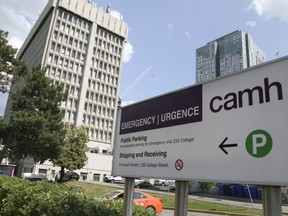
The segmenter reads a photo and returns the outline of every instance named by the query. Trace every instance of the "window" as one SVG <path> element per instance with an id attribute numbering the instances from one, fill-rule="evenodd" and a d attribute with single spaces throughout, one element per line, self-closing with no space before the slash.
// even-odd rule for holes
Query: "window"
<path id="1" fill-rule="evenodd" d="M 66 71 L 63 71 L 62 76 L 63 79 L 66 79 Z"/>
<path id="2" fill-rule="evenodd" d="M 57 69 L 53 68 L 51 70 L 51 75 L 54 76 L 55 76 L 55 72 L 56 70 Z"/>
<path id="3" fill-rule="evenodd" d="M 59 63 L 60 66 L 62 66 L 63 62 L 63 58 L 60 58 L 58 63 Z"/>
<path id="4" fill-rule="evenodd" d="M 59 34 L 58 40 L 61 42 L 63 38 L 63 34 Z"/>
<path id="5" fill-rule="evenodd" d="M 68 60 L 66 58 L 64 61 L 64 67 L 67 68 L 68 66 Z"/>
<path id="6" fill-rule="evenodd" d="M 53 38 L 56 40 L 58 36 L 58 32 L 56 30 L 53 35 Z"/>
<path id="7" fill-rule="evenodd" d="M 73 70 L 74 62 L 69 62 L 69 69 L 72 70 Z"/>
<path id="8" fill-rule="evenodd" d="M 81 180 L 82 180 L 86 181 L 87 179 L 87 175 L 88 177 L 87 173 L 85 173 L 81 172 L 80 175 Z"/>
<path id="9" fill-rule="evenodd" d="M 67 44 L 68 42 L 68 36 L 66 36 L 68 35 L 64 36 L 63 43 Z"/>
<path id="10" fill-rule="evenodd" d="M 55 43 L 53 41 L 51 44 L 51 49 L 54 50 L 55 48 Z"/>
<path id="11" fill-rule="evenodd" d="M 47 59 L 48 63 L 50 63 L 52 62 L 52 56 L 51 53 L 48 57 L 48 61 Z"/>
<path id="12" fill-rule="evenodd" d="M 60 21 L 58 19 L 55 26 L 57 28 L 59 28 L 60 24 Z"/>
<path id="13" fill-rule="evenodd" d="M 58 43 L 56 47 L 56 52 L 60 52 L 61 47 Z"/>
<path id="14" fill-rule="evenodd" d="M 66 114 L 66 120 L 68 120 L 69 122 L 70 118 L 70 111 L 67 111 Z"/>
<path id="15" fill-rule="evenodd" d="M 62 47 L 61 50 L 61 54 L 64 54 L 65 52 L 65 47 Z"/>
<path id="16" fill-rule="evenodd" d="M 58 57 L 56 56 L 54 56 L 53 63 L 56 64 L 58 63 Z"/>
<path id="17" fill-rule="evenodd" d="M 99 153 L 99 147 L 95 147 L 93 148 L 89 148 L 89 152 L 92 153 L 100 154 Z"/>
<path id="18" fill-rule="evenodd" d="M 70 25 L 67 25 L 65 29 L 65 32 L 68 33 L 69 33 L 70 29 Z"/>
<path id="19" fill-rule="evenodd" d="M 65 26 L 64 23 L 61 23 L 60 29 L 62 30 L 60 31 L 64 31 Z"/>
<path id="20" fill-rule="evenodd" d="M 74 49 L 72 52 L 72 58 L 75 58 L 76 52 Z"/>
<path id="21" fill-rule="evenodd" d="M 100 181 L 100 174 L 93 174 L 93 181 Z"/>
<path id="22" fill-rule="evenodd" d="M 56 75 L 56 77 L 60 78 L 61 71 L 59 70 L 57 70 Z"/>

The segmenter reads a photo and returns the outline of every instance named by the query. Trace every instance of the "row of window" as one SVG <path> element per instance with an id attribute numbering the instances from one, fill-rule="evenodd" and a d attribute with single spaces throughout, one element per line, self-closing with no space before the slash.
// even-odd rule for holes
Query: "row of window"
<path id="1" fill-rule="evenodd" d="M 113 108 L 111 109 L 101 106 L 98 105 L 98 107 L 96 104 L 88 103 L 86 102 L 84 106 L 84 110 L 86 113 L 90 113 L 98 116 L 104 116 L 104 117 L 113 119 L 114 115 L 114 110 Z M 114 104 L 115 103 L 114 100 L 115 102 L 114 98 L 112 103 Z"/>
<path id="2" fill-rule="evenodd" d="M 88 87 L 95 90 L 96 88 L 97 90 L 97 81 L 98 80 L 99 80 L 113 86 L 117 86 L 118 84 L 118 78 L 112 75 L 108 74 L 107 73 L 91 69 L 90 72 L 90 77 L 95 79 L 98 79 L 94 80 L 89 79 L 88 82 Z"/>
<path id="3" fill-rule="evenodd" d="M 60 10 L 58 12 L 58 16 L 59 18 L 71 23 L 71 24 L 87 31 L 91 30 L 90 29 L 90 25 L 91 27 L 90 23 L 83 19 L 72 14 L 67 12 L 68 11 Z"/>
<path id="4" fill-rule="evenodd" d="M 62 112 L 63 118 L 65 122 L 74 123 L 75 123 L 76 117 L 76 112 L 68 110 L 62 110 Z"/>
<path id="5" fill-rule="evenodd" d="M 120 57 L 118 57 L 114 55 L 109 52 L 106 52 L 102 50 L 102 52 L 100 49 L 96 49 L 95 46 L 93 50 L 93 55 L 97 57 L 97 59 L 101 59 L 107 62 L 115 65 L 119 65 L 120 63 Z"/>
<path id="6" fill-rule="evenodd" d="M 68 96 L 74 96 L 72 97 L 78 98 L 79 96 L 79 87 L 71 85 L 66 84 L 68 83 L 63 83 L 63 82 L 53 79 L 51 79 L 53 84 L 54 85 L 58 86 L 59 85 L 63 85 L 64 87 L 64 92 L 66 92 L 70 95 Z M 75 107 L 76 109 L 76 106 Z"/>
<path id="7" fill-rule="evenodd" d="M 99 154 L 107 155 L 111 155 L 113 153 L 109 150 L 105 149 L 101 149 L 98 147 L 88 147 L 86 150 L 86 152 L 90 153 Z"/>
<path id="8" fill-rule="evenodd" d="M 89 104 L 93 104 L 95 107 L 97 103 L 99 105 L 101 104 L 107 107 L 115 108 L 115 99 L 104 95 L 88 91 L 87 90 L 86 97 L 87 100 L 93 102 L 91 103 L 86 103 Z M 90 105 L 88 105 L 87 111 L 90 112 L 92 112 L 92 109 L 90 109 Z M 93 112 L 95 112 L 95 108 L 93 108 Z"/>
<path id="9" fill-rule="evenodd" d="M 82 74 L 84 70 L 83 69 L 83 64 L 79 63 L 77 63 L 68 59 L 61 57 L 58 55 L 57 55 L 50 53 L 47 60 L 47 63 L 53 65 L 64 68 L 67 70 L 71 70 L 77 73 L 81 73 Z"/>
<path id="10" fill-rule="evenodd" d="M 102 37 L 102 39 L 104 39 L 112 43 L 119 45 L 121 48 L 122 46 L 122 42 L 123 40 L 106 30 L 98 26 L 96 30 L 96 35 L 98 35 L 98 37 Z"/>
<path id="11" fill-rule="evenodd" d="M 117 89 L 118 88 L 107 85 L 104 85 L 106 84 L 96 82 L 94 86 L 92 85 L 90 85 L 90 90 L 93 90 L 91 91 L 87 91 L 86 94 L 86 99 L 93 100 L 97 101 L 98 99 L 98 93 L 101 93 L 115 97 L 116 97 L 117 93 Z M 94 97 L 94 93 L 95 95 L 95 100 Z"/>
<path id="12" fill-rule="evenodd" d="M 207 81 L 212 79 L 215 78 L 215 75 L 209 74 L 205 74 L 207 75 L 202 75 L 197 77 L 197 83 L 204 82 L 202 81 Z"/>
<path id="13" fill-rule="evenodd" d="M 66 108 L 73 109 L 75 110 L 76 109 L 78 104 L 78 100 L 74 98 L 69 97 L 64 103 L 63 103 Z"/>
<path id="14" fill-rule="evenodd" d="M 87 135 L 88 135 L 90 140 L 93 140 L 105 142 L 111 142 L 112 133 L 110 132 L 99 130 L 98 130 L 94 128 L 86 128 Z"/>
<path id="15" fill-rule="evenodd" d="M 65 33 L 85 41 L 88 41 L 89 37 L 89 33 L 82 30 L 78 28 L 76 28 L 67 23 L 63 22 L 62 22 L 59 20 L 57 20 L 56 23 L 55 28 L 64 33 L 65 31 Z"/>
<path id="16" fill-rule="evenodd" d="M 58 42 L 62 44 L 65 44 L 66 46 L 70 46 L 76 49 L 82 50 L 84 52 L 88 51 L 87 50 L 87 43 L 80 40 L 76 38 L 74 38 L 65 34 L 60 33 L 57 31 L 56 30 L 53 34 L 53 40 Z"/>
<path id="17" fill-rule="evenodd" d="M 94 58 L 92 58 L 92 64 L 91 62 L 92 67 L 97 68 L 101 70 L 106 71 L 106 72 L 114 74 L 119 75 L 119 67 L 117 67 L 113 65 L 107 63 L 98 59 Z M 113 64 L 118 65 L 116 66 L 120 66 L 120 58 L 113 58 L 114 60 L 113 59 Z"/>
<path id="18" fill-rule="evenodd" d="M 83 115 L 83 124 L 84 122 L 85 126 L 94 127 L 92 128 L 96 127 L 97 129 L 101 129 L 109 131 L 113 131 L 112 130 L 113 121 L 97 117 L 88 115 Z"/>
<path id="19" fill-rule="evenodd" d="M 105 51 L 109 51 L 107 52 L 113 53 L 117 55 L 121 56 L 122 48 L 121 48 L 117 46 L 101 40 L 96 37 L 95 40 L 95 45 L 99 48 L 103 49 Z"/>
<path id="20" fill-rule="evenodd" d="M 74 59 L 76 61 L 81 61 L 83 63 L 85 59 L 86 55 L 83 52 L 75 50 L 63 45 L 53 42 L 51 44 L 51 52 L 52 50 L 55 54 L 57 53 L 59 55 L 65 56 L 70 59 Z"/>
<path id="21" fill-rule="evenodd" d="M 68 82 L 76 85 L 80 85 L 81 84 L 82 76 L 78 74 L 72 73 L 62 69 L 49 66 L 47 66 L 46 75 L 53 79 L 62 79 L 64 81 L 70 81 Z"/>

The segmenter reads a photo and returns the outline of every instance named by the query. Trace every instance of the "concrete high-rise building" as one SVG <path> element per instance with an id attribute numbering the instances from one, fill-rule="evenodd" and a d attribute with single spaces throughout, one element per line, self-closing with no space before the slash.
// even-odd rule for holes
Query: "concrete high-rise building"
<path id="1" fill-rule="evenodd" d="M 49 0 L 49 1 L 33 28 L 30 32 L 19 52 L 17 57 L 22 60 L 31 68 L 41 64 L 47 68 L 46 75 L 52 80 L 55 85 L 63 84 L 65 89 L 69 94 L 68 100 L 60 105 L 63 113 L 63 121 L 78 126 L 82 125 L 86 128 L 89 139 L 87 151 L 88 160 L 83 168 L 77 171 L 80 175 L 82 180 L 100 181 L 103 180 L 104 176 L 111 173 L 112 159 L 112 144 L 114 136 L 114 129 L 116 118 L 122 63 L 124 45 L 128 35 L 128 28 L 126 23 L 120 18 L 116 18 L 110 14 L 110 5 L 106 11 L 96 7 L 96 4 L 88 0 Z M 60 169 L 47 161 L 43 164 L 34 164 L 33 159 L 25 159 L 22 172 L 46 173 L 48 179 L 52 179 Z M 5 114 L 9 118 L 9 107 L 7 104 Z"/>
<path id="2" fill-rule="evenodd" d="M 253 41 L 252 37 L 248 34 L 238 30 L 212 41 L 201 47 L 196 50 L 196 83 L 201 83 L 210 80 L 214 78 L 232 73 L 264 62 L 265 60 L 265 54 Z"/>

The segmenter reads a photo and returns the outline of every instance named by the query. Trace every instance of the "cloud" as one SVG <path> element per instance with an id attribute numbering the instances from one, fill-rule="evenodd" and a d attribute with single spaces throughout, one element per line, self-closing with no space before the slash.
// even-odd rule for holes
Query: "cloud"
<path id="1" fill-rule="evenodd" d="M 251 0 L 248 10 L 253 10 L 260 16 L 261 16 L 265 17 L 269 19 L 274 17 L 278 17 L 279 19 L 283 21 L 288 22 L 288 12 L 287 14 L 288 8 L 288 1 L 286 0 Z"/>
<path id="2" fill-rule="evenodd" d="M 192 36 L 190 32 L 185 32 L 184 35 L 186 37 L 189 43 L 190 42 L 192 41 Z"/>
<path id="3" fill-rule="evenodd" d="M 168 32 L 169 34 L 173 34 L 174 32 L 174 25 L 170 24 L 168 24 Z"/>
<path id="4" fill-rule="evenodd" d="M 14 47 L 19 49 L 27 36 L 33 25 L 38 18 L 38 16 L 44 8 L 48 1 L 49 0 L 24 0 L 26 1 L 18 0 L 12 0 L 8 1 L 3 1 L 0 8 L 1 19 L 0 20 L 0 29 L 4 30 L 9 32 L 8 39 L 10 44 Z"/>
<path id="5" fill-rule="evenodd" d="M 124 46 L 123 55 L 123 62 L 126 63 L 130 61 L 134 52 L 132 44 L 128 42 L 126 42 Z"/>
<path id="6" fill-rule="evenodd" d="M 247 25 L 251 27 L 252 28 L 256 26 L 256 21 L 249 21 L 245 23 Z"/>

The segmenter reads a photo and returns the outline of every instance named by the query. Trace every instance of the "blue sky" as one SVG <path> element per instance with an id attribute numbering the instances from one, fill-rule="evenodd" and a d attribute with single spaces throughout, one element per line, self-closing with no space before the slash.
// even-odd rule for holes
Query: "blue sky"
<path id="1" fill-rule="evenodd" d="M 110 2 L 111 6 L 111 13 L 117 15 L 121 14 L 124 21 L 129 25 L 129 33 L 127 46 L 125 50 L 125 62 L 122 69 L 122 79 L 120 89 L 120 94 L 125 104 L 139 101 L 195 84 L 195 53 L 196 49 L 217 38 L 236 30 L 241 30 L 251 35 L 258 46 L 262 48 L 268 61 L 276 58 L 275 50 L 279 49 L 280 56 L 285 56 L 288 52 L 288 0 L 239 0 L 235 1 L 227 0 L 203 0 L 199 1 L 191 0 L 159 0 L 155 1 L 149 0 L 144 1 L 136 0 L 93 0 L 97 5 L 105 10 Z M 31 27 L 46 4 L 48 0 L 7 0 L 0 3 L 0 28 L 9 32 L 9 43 L 19 49 Z M 4 112 L 7 96 L 0 93 L 0 117 Z"/>

